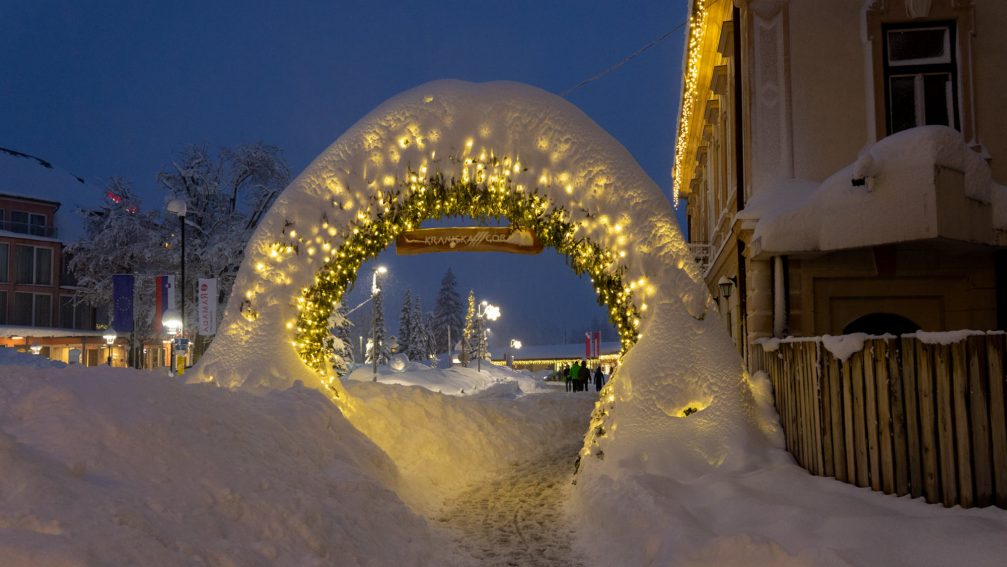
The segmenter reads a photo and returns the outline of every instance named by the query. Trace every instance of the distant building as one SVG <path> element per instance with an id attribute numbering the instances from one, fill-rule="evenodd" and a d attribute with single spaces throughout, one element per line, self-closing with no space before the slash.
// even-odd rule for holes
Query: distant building
<path id="1" fill-rule="evenodd" d="M 100 192 L 86 185 L 82 180 L 55 168 L 44 160 L 18 152 L 0 148 L 0 346 L 33 352 L 57 360 L 91 365 L 108 363 L 108 348 L 96 323 L 96 309 L 75 299 L 75 281 L 65 268 L 64 243 L 79 239 L 83 233 L 81 221 L 73 206 L 77 201 L 100 200 Z M 124 349 L 118 343 L 112 352 L 114 363 L 123 364 Z"/>
<path id="2" fill-rule="evenodd" d="M 564 364 L 572 364 L 585 358 L 586 348 L 584 342 L 554 345 L 524 345 L 519 349 L 505 349 L 501 354 L 493 353 L 492 363 L 498 365 L 506 365 L 508 360 L 513 360 L 512 367 L 519 370 L 539 371 L 544 370 L 554 371 Z M 617 364 L 620 356 L 621 344 L 618 340 L 599 343 L 600 357 L 591 360 L 592 364 L 597 360 L 603 367 L 608 366 L 610 370 Z"/>
<path id="3" fill-rule="evenodd" d="M 1007 2 L 988 0 L 738 0 L 734 2 L 693 0 L 674 169 L 675 191 L 687 200 L 688 240 L 740 353 L 747 357 L 749 345 L 760 337 L 976 329 L 1004 329 L 1007 325 L 1007 189 L 993 180 L 1007 181 L 1007 107 L 1005 103 L 1007 52 L 1002 41 Z"/>

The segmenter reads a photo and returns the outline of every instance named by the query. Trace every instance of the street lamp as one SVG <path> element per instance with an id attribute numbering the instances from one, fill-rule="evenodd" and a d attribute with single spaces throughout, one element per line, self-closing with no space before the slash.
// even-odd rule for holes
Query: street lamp
<path id="1" fill-rule="evenodd" d="M 515 339 L 511 339 L 509 345 L 512 350 L 516 351 L 521 349 L 523 345 L 521 340 Z M 509 354 L 511 358 L 509 366 L 513 367 L 513 354 Z"/>
<path id="2" fill-rule="evenodd" d="M 112 348 L 117 337 L 115 331 L 109 328 L 103 336 L 106 342 L 108 350 L 107 364 L 111 367 L 113 357 L 112 352 Z"/>
<path id="3" fill-rule="evenodd" d="M 166 207 L 167 211 L 178 216 L 180 223 L 180 287 L 181 291 L 180 310 L 180 318 L 182 323 L 179 326 L 179 333 L 184 325 L 185 307 L 185 292 L 186 288 L 185 267 L 185 219 L 187 211 L 187 206 L 185 201 L 178 199 L 173 199 L 167 203 Z"/>
<path id="4" fill-rule="evenodd" d="M 487 301 L 482 300 L 477 309 L 477 319 L 482 320 L 487 319 L 491 321 L 495 321 L 500 317 L 501 311 L 499 307 L 488 303 Z M 482 333 L 483 335 L 480 339 L 477 360 L 477 372 L 481 372 L 481 361 L 484 355 L 483 351 L 486 341 L 486 334 L 487 329 L 484 328 Z"/>
<path id="5" fill-rule="evenodd" d="M 381 291 L 378 285 L 378 276 L 387 273 L 387 268 L 383 266 L 378 266 L 374 271 L 372 277 L 371 300 L 372 298 L 372 345 L 373 381 L 377 381 L 378 352 L 377 329 L 377 302 L 373 301 Z"/>
<path id="6" fill-rule="evenodd" d="M 162 316 L 162 325 L 172 340 L 169 347 L 169 376 L 174 376 L 174 338 L 182 332 L 183 328 L 183 321 L 179 311 L 175 309 L 166 309 Z"/>

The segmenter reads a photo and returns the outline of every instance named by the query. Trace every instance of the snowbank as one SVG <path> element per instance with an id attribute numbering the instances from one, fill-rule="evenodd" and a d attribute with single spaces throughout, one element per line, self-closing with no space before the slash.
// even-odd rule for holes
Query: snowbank
<path id="1" fill-rule="evenodd" d="M 4 366 L 0 390 L 0 552 L 3 565 L 280 565 L 432 565 L 446 561 L 424 521 L 408 509 L 392 490 L 397 482 L 395 467 L 384 454 L 355 430 L 328 399 L 316 391 L 299 387 L 258 396 L 201 385 L 185 385 L 129 369 L 90 368 L 44 369 Z"/>
<path id="2" fill-rule="evenodd" d="M 753 238 L 762 251 L 781 253 L 787 252 L 844 249 L 936 237 L 938 233 L 935 174 L 936 166 L 962 172 L 964 179 L 964 196 L 976 202 L 996 205 L 990 209 L 992 226 L 1004 229 L 1005 196 L 994 188 L 990 169 L 981 156 L 967 146 L 959 132 L 945 126 L 927 126 L 903 131 L 887 137 L 866 149 L 854 163 L 840 170 L 818 185 L 802 180 L 785 180 L 756 194 L 741 217 L 758 219 Z M 852 186 L 851 179 L 863 179 L 865 186 Z M 900 222 L 891 222 L 896 213 Z M 995 237 L 992 233 L 985 237 L 989 241 Z"/>
<path id="3" fill-rule="evenodd" d="M 62 368 L 67 366 L 64 362 L 50 360 L 46 357 L 20 352 L 12 348 L 4 348 L 0 347 L 0 366 L 25 366 L 37 368 L 50 368 L 48 367 Z"/>

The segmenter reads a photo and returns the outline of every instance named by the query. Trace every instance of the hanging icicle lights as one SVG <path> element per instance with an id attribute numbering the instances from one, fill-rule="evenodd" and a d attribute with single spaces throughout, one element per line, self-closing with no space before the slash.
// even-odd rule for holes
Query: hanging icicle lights
<path id="1" fill-rule="evenodd" d="M 509 220 L 514 227 L 532 229 L 546 246 L 551 246 L 564 255 L 575 272 L 589 275 L 596 292 L 598 303 L 608 307 L 610 317 L 620 334 L 622 351 L 626 351 L 639 339 L 640 311 L 646 309 L 646 304 L 636 307 L 631 294 L 649 284 L 644 277 L 628 283 L 623 280 L 627 269 L 621 262 L 626 250 L 608 250 L 584 237 L 577 238 L 578 224 L 565 209 L 555 206 L 537 190 L 512 183 L 510 173 L 522 171 L 521 164 L 507 158 L 499 159 L 481 152 L 478 157 L 452 159 L 462 165 L 461 179 L 446 179 L 440 174 L 427 175 L 426 168 L 408 174 L 406 181 L 392 189 L 380 190 L 370 198 L 369 208 L 360 211 L 349 225 L 340 229 L 331 225 L 323 213 L 319 232 L 342 244 L 337 246 L 297 232 L 291 225 L 283 231 L 284 239 L 273 243 L 268 256 L 278 265 L 291 254 L 322 255 L 323 266 L 316 272 L 313 285 L 305 288 L 297 299 L 298 318 L 286 323 L 294 335 L 293 345 L 306 364 L 324 376 L 331 363 L 331 354 L 323 346 L 329 333 L 328 320 L 335 306 L 354 281 L 363 262 L 379 254 L 402 232 L 418 227 L 423 220 L 455 216 Z M 257 313 L 252 306 L 253 295 L 241 312 L 251 321 Z M 608 229 L 617 234 L 624 230 L 620 223 Z M 262 273 L 270 268 L 264 264 L 255 268 Z"/>
<path id="2" fill-rule="evenodd" d="M 677 137 L 672 176 L 673 180 L 673 204 L 677 209 L 683 175 L 682 169 L 697 100 L 698 80 L 700 68 L 700 61 L 707 16 L 706 0 L 695 0 L 693 13 L 690 18 L 689 25 L 689 36 L 686 73 L 684 77 Z"/>

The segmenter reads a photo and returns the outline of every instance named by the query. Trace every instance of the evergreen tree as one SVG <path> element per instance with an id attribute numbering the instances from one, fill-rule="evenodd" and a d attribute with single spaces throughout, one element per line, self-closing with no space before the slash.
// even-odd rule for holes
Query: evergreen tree
<path id="1" fill-rule="evenodd" d="M 413 302 L 411 289 L 407 289 L 404 294 L 403 303 L 400 313 L 398 337 L 397 336 L 398 352 L 403 353 L 411 360 L 413 360 L 411 353 L 417 330 L 413 321 Z"/>
<path id="2" fill-rule="evenodd" d="M 433 312 L 426 312 L 423 317 L 424 341 L 425 356 L 428 360 L 436 357 L 437 353 L 434 320 L 434 316 Z"/>
<path id="3" fill-rule="evenodd" d="M 344 376 L 351 370 L 353 359 L 352 345 L 349 335 L 349 329 L 352 324 L 345 316 L 345 308 L 341 303 L 333 312 L 328 321 L 330 334 L 326 341 L 326 348 L 333 353 L 333 370 L 340 376 Z"/>
<path id="4" fill-rule="evenodd" d="M 371 337 L 375 340 L 368 352 L 368 357 L 367 362 L 373 362 L 376 355 L 378 364 L 388 364 L 390 357 L 389 346 L 385 336 L 385 330 L 382 299 L 383 293 L 380 291 L 374 295 L 373 304 L 373 309 L 374 317 Z"/>
<path id="5" fill-rule="evenodd" d="M 457 291 L 457 281 L 450 267 L 442 278 L 441 285 L 434 309 L 433 328 L 435 339 L 435 352 L 449 352 L 449 347 L 448 343 L 449 331 L 452 342 L 456 342 L 462 337 L 462 301 Z"/>
<path id="6" fill-rule="evenodd" d="M 468 304 L 465 319 L 465 324 L 462 335 L 462 350 L 460 359 L 463 365 L 467 367 L 469 362 L 475 359 L 474 355 L 476 346 L 475 342 L 475 338 L 477 331 L 477 312 L 474 291 L 470 290 L 468 297 Z"/>
<path id="7" fill-rule="evenodd" d="M 410 360 L 427 362 L 428 358 L 427 331 L 424 324 L 421 297 L 417 295 L 413 301 L 410 312 L 409 320 L 411 332 L 410 341 L 405 351 Z"/>

